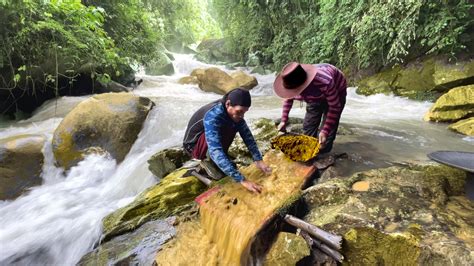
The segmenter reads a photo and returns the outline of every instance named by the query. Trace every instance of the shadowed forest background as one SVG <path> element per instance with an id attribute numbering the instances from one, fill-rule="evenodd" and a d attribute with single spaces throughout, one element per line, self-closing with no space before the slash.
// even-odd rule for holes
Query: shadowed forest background
<path id="1" fill-rule="evenodd" d="M 223 52 L 216 58 L 215 54 L 203 53 L 196 55 L 201 60 L 210 62 L 221 60 L 243 66 L 263 66 L 270 71 L 278 71 L 287 61 L 296 60 L 307 63 L 325 62 L 333 64 L 344 70 L 351 79 L 358 79 L 366 75 L 425 56 L 443 55 L 451 61 L 472 56 L 473 50 L 473 4 L 466 0 L 448 1 L 391 1 L 387 2 L 367 1 L 322 1 L 198 0 L 139 1 L 135 0 L 97 1 L 90 0 L 76 1 L 3 1 L 0 5 L 0 114 L 22 116 L 18 111 L 29 113 L 46 100 L 61 95 L 80 95 L 103 91 L 112 80 L 127 86 L 134 85 L 134 75 L 139 66 L 160 67 L 169 60 L 167 52 L 188 52 L 191 45 L 204 40 L 218 42 Z"/>

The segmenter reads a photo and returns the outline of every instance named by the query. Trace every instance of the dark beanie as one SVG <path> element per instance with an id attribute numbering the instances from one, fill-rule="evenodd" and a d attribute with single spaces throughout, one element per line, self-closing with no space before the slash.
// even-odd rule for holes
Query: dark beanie
<path id="1" fill-rule="evenodd" d="M 230 104 L 233 106 L 239 105 L 240 106 L 250 107 L 251 105 L 251 97 L 249 91 L 246 90 L 241 88 L 237 88 L 235 89 L 234 89 L 228 93 L 226 99 L 230 100 Z"/>

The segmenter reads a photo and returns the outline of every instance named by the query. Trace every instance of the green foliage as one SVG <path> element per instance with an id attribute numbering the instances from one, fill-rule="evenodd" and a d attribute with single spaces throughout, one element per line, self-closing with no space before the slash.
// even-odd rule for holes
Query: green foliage
<path id="1" fill-rule="evenodd" d="M 134 71 L 130 66 L 144 65 L 160 57 L 163 51 L 163 44 L 191 44 L 204 37 L 219 36 L 220 31 L 216 24 L 206 12 L 207 4 L 206 0 L 195 1 L 191 0 L 123 0 L 111 1 L 89 0 L 26 0 L 12 1 L 0 0 L 0 104 L 0 113 L 5 111 L 4 105 L 12 105 L 24 95 L 33 95 L 39 92 L 44 93 L 54 90 L 56 94 L 67 85 L 70 90 L 79 76 L 88 76 L 103 83 L 111 80 L 126 81 Z"/>
<path id="2" fill-rule="evenodd" d="M 412 58 L 427 54 L 446 54 L 454 56 L 459 52 L 465 51 L 469 43 L 473 41 L 473 33 L 474 22 L 472 14 L 473 4 L 467 0 L 428 1 L 424 0 L 385 1 L 313 0 L 280 1 L 273 0 L 211 0 L 211 7 L 223 29 L 225 36 L 231 38 L 234 52 L 242 57 L 243 62 L 247 55 L 258 50 L 265 56 L 265 61 L 274 63 L 277 70 L 288 61 L 295 60 L 307 63 L 328 62 L 343 67 L 365 68 L 370 67 L 377 68 L 405 62 L 407 58 Z"/>

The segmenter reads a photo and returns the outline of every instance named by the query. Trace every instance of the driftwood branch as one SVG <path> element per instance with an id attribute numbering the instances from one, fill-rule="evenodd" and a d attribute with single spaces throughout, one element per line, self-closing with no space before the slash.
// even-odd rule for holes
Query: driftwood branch
<path id="1" fill-rule="evenodd" d="M 342 254 L 341 254 L 337 251 L 332 249 L 326 245 L 322 243 L 322 242 L 312 238 L 307 232 L 301 230 L 300 234 L 311 248 L 315 247 L 320 250 L 333 259 L 339 262 L 342 262 L 343 258 L 344 258 Z M 328 259 L 324 259 L 325 262 Z"/>
<path id="2" fill-rule="evenodd" d="M 287 223 L 296 227 L 308 233 L 316 239 L 321 241 L 328 246 L 333 249 L 340 250 L 341 246 L 342 239 L 341 237 L 327 232 L 294 216 L 286 214 L 284 219 Z"/>
<path id="3" fill-rule="evenodd" d="M 299 233 L 303 238 L 309 247 L 310 251 L 313 261 L 312 263 L 315 265 L 337 265 L 336 260 L 324 252 L 320 250 L 316 244 L 315 245 L 315 240 L 306 232 L 299 229 L 298 228 Z M 330 248 L 326 246 L 328 249 Z"/>
<path id="4" fill-rule="evenodd" d="M 198 179 L 202 182 L 207 186 L 210 186 L 212 182 L 210 179 L 204 176 L 193 170 L 189 174 L 196 177 Z"/>

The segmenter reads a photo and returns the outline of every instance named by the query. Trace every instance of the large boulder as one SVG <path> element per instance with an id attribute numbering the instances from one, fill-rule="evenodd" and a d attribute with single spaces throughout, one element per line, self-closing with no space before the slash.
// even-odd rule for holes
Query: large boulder
<path id="1" fill-rule="evenodd" d="M 445 122 L 454 122 L 466 117 L 471 116 L 474 112 L 474 85 L 468 85 L 466 86 L 458 87 L 451 90 L 445 94 L 440 97 L 430 109 L 424 118 L 426 121 Z"/>
<path id="2" fill-rule="evenodd" d="M 258 83 L 257 79 L 253 76 L 251 76 L 242 71 L 236 71 L 230 74 L 232 78 L 236 81 L 239 87 L 242 87 L 248 90 L 252 89 L 253 88 L 258 85 Z"/>
<path id="3" fill-rule="evenodd" d="M 440 165 L 407 165 L 371 170 L 355 174 L 349 178 L 334 178 L 309 188 L 303 194 L 310 211 L 305 217 L 306 221 L 343 236 L 344 240 L 342 254 L 349 265 L 399 264 L 404 265 L 474 265 L 473 249 L 474 237 L 474 203 L 465 197 L 464 190 L 466 175 L 463 171 Z"/>
<path id="4" fill-rule="evenodd" d="M 310 255 L 310 251 L 308 246 L 304 239 L 300 236 L 293 234 L 285 232 L 280 232 L 277 237 L 275 242 L 270 249 L 266 256 L 264 265 L 278 266 L 295 265 L 305 257 Z"/>
<path id="5" fill-rule="evenodd" d="M 254 138 L 258 146 L 261 153 L 264 154 L 271 149 L 270 139 L 277 136 L 278 132 L 276 128 L 275 123 L 273 120 L 265 118 L 261 118 L 252 122 L 249 126 L 254 136 Z M 234 141 L 229 149 L 229 155 L 234 158 L 235 158 L 235 162 L 245 165 L 251 164 L 253 161 L 252 157 L 247 147 L 238 133 Z"/>
<path id="6" fill-rule="evenodd" d="M 467 60 L 462 62 L 450 63 L 441 58 L 429 58 L 424 60 L 412 62 L 404 67 L 396 66 L 365 78 L 357 82 L 357 93 L 365 95 L 369 95 L 379 93 L 392 94 L 419 100 L 431 100 L 436 98 L 441 94 L 455 87 L 474 84 L 474 60 Z"/>
<path id="7" fill-rule="evenodd" d="M 45 137 L 37 135 L 20 135 L 0 140 L 0 200 L 6 200 L 13 199 L 21 195 L 24 191 L 33 186 L 39 185 L 43 182 L 40 176 L 44 159 L 42 149 L 46 140 Z"/>
<path id="8" fill-rule="evenodd" d="M 175 71 L 171 60 L 168 55 L 162 52 L 160 52 L 158 58 L 148 63 L 145 68 L 145 73 L 148 75 L 173 75 Z"/>
<path id="9" fill-rule="evenodd" d="M 180 212 L 200 194 L 207 188 L 203 183 L 193 176 L 182 176 L 188 171 L 185 169 L 180 169 L 164 177 L 159 184 L 149 188 L 136 197 L 134 201 L 128 205 L 112 213 L 104 218 L 103 223 L 103 240 L 106 241 L 113 237 L 136 229 L 147 221 L 165 218 Z"/>
<path id="10" fill-rule="evenodd" d="M 128 93 L 108 93 L 106 94 L 96 95 L 82 102 L 73 109 L 61 122 L 55 131 L 52 142 L 54 155 L 58 165 L 68 169 L 82 160 L 84 155 L 91 152 L 108 153 L 119 162 L 123 160 L 137 138 L 138 134 L 141 130 L 147 115 L 154 105 L 150 99 L 133 95 Z"/>
<path id="11" fill-rule="evenodd" d="M 474 117 L 469 117 L 471 118 L 461 120 L 453 124 L 452 124 L 448 127 L 449 129 L 459 133 L 462 134 L 470 136 L 474 136 Z"/>
<path id="12" fill-rule="evenodd" d="M 184 84 L 198 84 L 201 90 L 208 92 L 212 92 L 220 94 L 224 94 L 233 89 L 238 87 L 242 87 L 249 90 L 255 87 L 258 83 L 256 78 L 245 73 L 246 72 L 238 71 L 234 72 L 229 75 L 228 73 L 218 68 L 212 67 L 205 69 L 194 69 L 189 77 L 184 77 L 179 80 L 179 83 Z"/>
<path id="13" fill-rule="evenodd" d="M 201 61 L 209 63 L 224 62 L 232 62 L 236 61 L 237 56 L 234 55 L 229 47 L 228 39 L 211 39 L 203 40 L 197 47 L 197 53 L 196 58 Z"/>
<path id="14" fill-rule="evenodd" d="M 196 76 L 199 81 L 199 87 L 204 91 L 208 92 L 212 92 L 220 94 L 224 94 L 233 89 L 239 86 L 236 80 L 233 79 L 230 75 L 223 71 L 218 68 L 213 67 L 203 70 L 205 71 L 199 70 L 193 70 L 190 76 Z"/>
<path id="15" fill-rule="evenodd" d="M 180 167 L 187 161 L 191 159 L 190 155 L 185 152 L 183 148 L 168 148 L 170 149 L 161 150 L 155 154 L 147 161 L 149 165 L 149 169 L 154 175 L 156 178 L 160 179 Z"/>
<path id="16" fill-rule="evenodd" d="M 83 256 L 77 265 L 83 266 L 88 265 L 92 266 L 99 265 L 152 265 L 156 252 L 160 249 L 162 245 L 176 234 L 176 231 L 172 224 L 176 221 L 175 216 L 170 218 L 147 222 L 134 231 L 117 237 L 107 242 L 103 243 L 90 252 Z"/>

